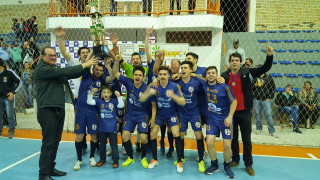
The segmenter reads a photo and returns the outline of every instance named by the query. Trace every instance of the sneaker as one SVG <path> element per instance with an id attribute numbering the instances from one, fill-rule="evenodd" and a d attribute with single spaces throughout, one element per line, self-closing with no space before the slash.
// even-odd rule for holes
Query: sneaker
<path id="1" fill-rule="evenodd" d="M 184 163 L 185 163 L 185 159 L 183 158 L 181 158 L 181 162 Z M 177 164 L 177 159 L 174 163 L 174 166 L 178 165 Z"/>
<path id="2" fill-rule="evenodd" d="M 302 133 L 299 128 L 297 128 L 292 131 L 298 133 L 302 134 Z"/>
<path id="3" fill-rule="evenodd" d="M 279 136 L 275 133 L 273 133 L 269 134 L 275 138 L 279 138 Z"/>
<path id="4" fill-rule="evenodd" d="M 123 155 L 127 155 L 127 153 L 124 147 L 122 145 L 122 153 Z"/>
<path id="5" fill-rule="evenodd" d="M 111 167 L 115 168 L 118 168 L 119 166 L 118 162 L 113 162 L 113 166 Z"/>
<path id="6" fill-rule="evenodd" d="M 258 135 L 262 134 L 262 130 L 257 130 L 256 133 L 256 135 Z"/>
<path id="7" fill-rule="evenodd" d="M 137 153 L 141 152 L 141 149 L 140 142 L 136 142 L 136 152 L 139 152 Z"/>
<path id="8" fill-rule="evenodd" d="M 153 158 L 148 166 L 148 169 L 152 169 L 156 166 L 160 164 L 159 163 L 158 160 L 155 160 Z"/>
<path id="9" fill-rule="evenodd" d="M 230 167 L 225 167 L 224 170 L 228 178 L 232 179 L 233 177 L 234 179 L 234 174 Z"/>
<path id="10" fill-rule="evenodd" d="M 88 160 L 90 161 L 90 165 L 91 167 L 95 167 L 97 164 L 94 157 L 92 157 Z"/>
<path id="11" fill-rule="evenodd" d="M 172 154 L 174 150 L 175 149 L 169 149 L 169 150 L 166 155 L 167 158 L 172 158 Z"/>
<path id="12" fill-rule="evenodd" d="M 134 163 L 134 159 L 131 159 L 129 156 L 128 159 L 124 162 L 122 164 L 123 167 L 125 167 L 131 164 L 132 163 Z"/>
<path id="13" fill-rule="evenodd" d="M 204 161 L 202 161 L 198 163 L 199 172 L 202 173 L 206 172 L 205 171 L 205 165 Z"/>
<path id="14" fill-rule="evenodd" d="M 80 161 L 78 160 L 75 165 L 73 169 L 75 170 L 73 171 L 77 171 L 80 170 L 81 164 L 82 166 L 82 161 Z"/>
<path id="15" fill-rule="evenodd" d="M 252 166 L 246 166 L 246 170 L 249 175 L 251 176 L 255 176 L 255 172 L 252 168 Z"/>
<path id="16" fill-rule="evenodd" d="M 161 153 L 165 153 L 165 146 L 164 141 L 160 141 L 160 147 L 161 145 L 160 150 Z"/>
<path id="17" fill-rule="evenodd" d="M 99 160 L 99 161 L 96 165 L 97 167 L 101 167 L 102 165 L 106 163 L 106 161 L 104 160 Z"/>
<path id="18" fill-rule="evenodd" d="M 142 160 L 141 158 L 141 163 L 143 167 L 144 168 L 148 168 L 148 163 L 146 159 L 146 158 L 145 156 Z"/>
<path id="19" fill-rule="evenodd" d="M 112 154 L 112 148 L 111 148 L 107 151 L 106 155 L 108 156 L 111 156 Z"/>
<path id="20" fill-rule="evenodd" d="M 176 167 L 177 167 L 177 171 L 178 173 L 182 173 L 183 171 L 183 167 L 182 162 L 179 162 Z"/>
<path id="21" fill-rule="evenodd" d="M 231 169 L 232 168 L 238 166 L 239 166 L 239 162 L 231 161 L 230 164 Z"/>
<path id="22" fill-rule="evenodd" d="M 315 128 L 315 125 L 311 125 L 310 128 L 313 129 Z"/>
<path id="23" fill-rule="evenodd" d="M 204 151 L 203 160 L 208 156 L 208 152 L 206 151 Z M 197 161 L 198 163 L 199 161 L 199 157 L 198 155 L 196 159 Z"/>
<path id="24" fill-rule="evenodd" d="M 206 169 L 204 173 L 209 175 L 219 171 L 219 167 L 217 166 L 215 166 L 211 165 L 210 167 Z"/>
<path id="25" fill-rule="evenodd" d="M 12 139 L 14 136 L 14 132 L 9 132 L 8 137 L 10 139 Z"/>

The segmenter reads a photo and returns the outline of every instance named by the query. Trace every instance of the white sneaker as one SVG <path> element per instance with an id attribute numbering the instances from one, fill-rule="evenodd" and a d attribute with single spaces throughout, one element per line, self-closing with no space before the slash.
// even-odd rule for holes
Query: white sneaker
<path id="1" fill-rule="evenodd" d="M 148 164 L 148 169 L 152 169 L 156 166 L 159 165 L 159 161 L 157 160 L 152 159 L 149 165 Z"/>
<path id="2" fill-rule="evenodd" d="M 203 157 L 203 161 L 208 155 L 208 152 L 206 151 L 204 151 Z M 199 162 L 199 156 L 197 156 L 196 161 Z"/>
<path id="3" fill-rule="evenodd" d="M 279 136 L 275 133 L 271 133 L 273 134 L 269 134 L 275 138 L 279 138 Z"/>
<path id="4" fill-rule="evenodd" d="M 78 160 L 75 165 L 73 169 L 75 170 L 73 171 L 77 171 L 80 170 L 81 164 L 82 166 L 82 161 L 80 161 Z"/>
<path id="5" fill-rule="evenodd" d="M 95 167 L 97 163 L 96 162 L 94 157 L 92 157 L 88 160 L 90 161 L 90 166 Z"/>
<path id="6" fill-rule="evenodd" d="M 127 153 L 124 147 L 122 147 L 122 153 L 123 155 L 127 155 Z"/>
<path id="7" fill-rule="evenodd" d="M 182 173 L 183 171 L 183 167 L 182 162 L 177 163 L 177 164 L 176 168 L 177 166 L 177 171 L 178 173 Z"/>
<path id="8" fill-rule="evenodd" d="M 256 135 L 258 135 L 262 134 L 262 131 L 261 130 L 257 130 Z"/>
<path id="9" fill-rule="evenodd" d="M 111 156 L 112 154 L 112 148 L 111 148 L 107 151 L 106 155 L 108 156 Z"/>

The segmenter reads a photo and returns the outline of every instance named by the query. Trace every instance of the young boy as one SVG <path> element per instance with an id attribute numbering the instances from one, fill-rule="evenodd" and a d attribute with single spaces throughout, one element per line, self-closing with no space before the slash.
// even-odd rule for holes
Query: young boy
<path id="1" fill-rule="evenodd" d="M 107 138 L 109 138 L 110 145 L 112 149 L 113 168 L 118 168 L 119 155 L 118 151 L 117 132 L 117 109 L 124 108 L 124 103 L 122 97 L 118 91 L 115 91 L 115 96 L 116 94 L 117 99 L 111 99 L 112 92 L 112 88 L 109 86 L 102 86 L 101 93 L 101 98 L 93 99 L 93 95 L 99 90 L 97 88 L 93 88 L 88 96 L 87 100 L 87 104 L 92 105 L 98 107 L 99 111 L 99 123 L 98 125 L 99 129 L 100 151 L 100 160 L 97 164 L 98 167 L 102 166 L 106 161 L 106 150 Z"/>
<path id="2" fill-rule="evenodd" d="M 217 68 L 214 66 L 209 66 L 206 70 L 206 76 L 207 82 L 197 77 L 196 78 L 202 85 L 206 95 L 206 101 L 208 113 L 207 113 L 209 117 L 206 128 L 207 140 L 207 147 L 211 160 L 211 166 L 205 170 L 205 174 L 211 174 L 215 172 L 219 171 L 218 161 L 216 157 L 216 152 L 214 144 L 215 137 L 219 137 L 221 132 L 223 138 L 224 148 L 224 170 L 228 178 L 234 178 L 234 174 L 230 168 L 231 148 L 231 139 L 232 135 L 231 132 L 230 127 L 232 127 L 232 118 L 237 106 L 237 102 L 231 89 L 227 84 L 221 84 L 217 83 Z M 196 76 L 193 73 L 192 76 Z"/>

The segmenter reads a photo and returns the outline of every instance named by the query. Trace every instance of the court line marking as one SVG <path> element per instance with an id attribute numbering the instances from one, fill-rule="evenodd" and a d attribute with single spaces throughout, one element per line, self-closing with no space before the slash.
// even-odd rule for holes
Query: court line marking
<path id="1" fill-rule="evenodd" d="M 318 158 L 312 154 L 311 153 L 307 153 L 307 155 L 308 155 L 313 159 L 318 160 Z"/>
<path id="2" fill-rule="evenodd" d="M 6 167 L 1 170 L 0 169 L 0 174 L 5 171 L 23 162 L 41 153 L 39 152 L 41 151 L 37 152 L 19 161 L 13 164 Z"/>

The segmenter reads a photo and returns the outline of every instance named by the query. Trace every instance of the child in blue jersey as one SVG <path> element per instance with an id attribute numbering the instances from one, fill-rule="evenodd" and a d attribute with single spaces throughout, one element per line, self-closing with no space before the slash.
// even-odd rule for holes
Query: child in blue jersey
<path id="1" fill-rule="evenodd" d="M 110 145 L 112 149 L 113 168 L 118 168 L 119 155 L 118 151 L 117 132 L 117 112 L 116 114 L 118 108 L 124 108 L 124 103 L 122 97 L 118 91 L 115 91 L 115 96 L 116 94 L 117 99 L 111 99 L 112 94 L 112 90 L 111 86 L 102 86 L 101 91 L 101 98 L 93 99 L 93 95 L 98 91 L 97 87 L 92 89 L 90 94 L 88 94 L 87 102 L 89 105 L 96 106 L 99 110 L 99 122 L 98 126 L 99 130 L 100 152 L 100 160 L 97 164 L 98 167 L 102 166 L 106 161 L 106 150 L 107 138 L 109 138 Z"/>
<path id="2" fill-rule="evenodd" d="M 197 146 L 199 158 L 199 162 L 198 166 L 199 172 L 203 173 L 205 170 L 205 165 L 203 160 L 204 148 L 204 144 L 201 125 L 200 114 L 198 99 L 198 95 L 201 90 L 202 92 L 202 87 L 199 83 L 199 81 L 194 78 L 190 76 L 193 69 L 193 64 L 189 61 L 184 61 L 181 65 L 181 78 L 176 82 L 180 88 L 186 101 L 186 106 L 178 106 L 178 115 L 180 123 L 180 136 L 182 140 L 182 162 L 184 162 L 184 136 L 186 131 L 188 127 L 188 123 L 190 122 L 196 138 L 197 140 Z"/>
<path id="3" fill-rule="evenodd" d="M 207 169 L 205 171 L 206 174 L 211 174 L 215 172 L 219 171 L 218 161 L 216 157 L 216 152 L 214 144 L 215 137 L 219 137 L 221 132 L 223 138 L 224 148 L 224 170 L 228 178 L 233 178 L 234 174 L 230 168 L 231 148 L 231 138 L 232 136 L 230 128 L 232 125 L 232 118 L 237 106 L 237 101 L 230 87 L 226 84 L 221 84 L 217 83 L 217 68 L 214 66 L 209 66 L 206 71 L 206 76 L 207 82 L 197 77 L 195 78 L 201 83 L 206 94 L 207 112 L 209 117 L 206 128 L 207 140 L 207 146 L 208 150 L 211 160 L 211 166 Z M 193 73 L 192 76 L 196 76 Z"/>
<path id="4" fill-rule="evenodd" d="M 144 75 L 145 74 L 143 66 L 135 66 L 133 70 L 133 79 L 124 76 L 120 74 L 119 69 L 119 64 L 121 59 L 122 59 L 121 55 L 117 55 L 113 69 L 113 73 L 116 78 L 126 87 L 127 91 L 127 103 L 125 116 L 123 128 L 122 127 L 123 132 L 122 136 L 123 142 L 123 146 L 125 147 L 128 157 L 126 161 L 122 164 L 123 168 L 129 165 L 134 162 L 132 146 L 130 139 L 131 135 L 134 131 L 135 127 L 138 126 L 138 130 L 140 138 L 142 143 L 141 148 L 141 163 L 144 168 L 148 168 L 148 164 L 146 159 L 146 155 L 148 139 L 147 131 L 148 129 L 148 112 L 149 108 L 148 107 L 152 106 L 152 118 L 155 118 L 156 105 L 154 101 L 155 100 L 151 100 L 146 102 L 141 102 L 139 99 L 142 94 L 147 88 L 147 84 L 143 83 Z"/>
<path id="5" fill-rule="evenodd" d="M 159 84 L 158 88 L 151 86 L 146 90 L 140 98 L 140 101 L 143 102 L 147 101 L 151 96 L 155 97 L 157 106 L 156 118 L 151 120 L 151 129 L 152 127 L 151 136 L 151 146 L 153 158 L 148 167 L 150 169 L 154 168 L 158 164 L 157 151 L 157 144 L 156 139 L 160 126 L 165 122 L 170 126 L 174 137 L 175 137 L 175 141 L 177 153 L 178 160 L 177 167 L 177 172 L 182 173 L 183 169 L 181 159 L 181 152 L 182 150 L 181 145 L 181 141 L 179 129 L 177 113 L 176 109 L 176 105 L 184 106 L 186 104 L 185 99 L 182 94 L 177 84 L 169 80 L 169 71 L 168 67 L 164 66 L 160 66 L 158 73 Z"/>

